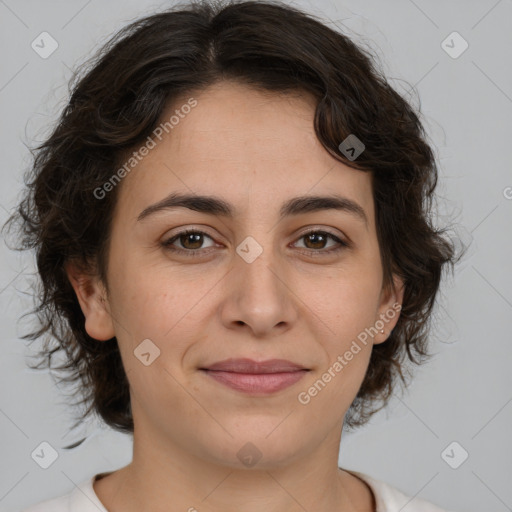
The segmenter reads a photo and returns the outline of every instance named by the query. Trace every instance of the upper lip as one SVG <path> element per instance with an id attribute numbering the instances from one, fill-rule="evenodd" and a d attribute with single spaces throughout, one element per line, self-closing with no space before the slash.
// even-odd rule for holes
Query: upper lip
<path id="1" fill-rule="evenodd" d="M 223 371 L 237 373 L 258 374 L 291 372 L 303 370 L 308 370 L 304 366 L 282 359 L 271 359 L 259 362 L 246 358 L 232 358 L 214 363 L 200 369 L 215 371 Z"/>

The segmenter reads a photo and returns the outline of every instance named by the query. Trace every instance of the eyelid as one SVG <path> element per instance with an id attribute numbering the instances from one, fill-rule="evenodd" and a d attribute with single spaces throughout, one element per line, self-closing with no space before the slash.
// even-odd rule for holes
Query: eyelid
<path id="1" fill-rule="evenodd" d="M 330 235 L 334 237 L 339 239 L 348 245 L 350 242 L 346 236 L 342 233 L 338 232 L 339 231 L 334 232 L 333 228 L 331 228 L 315 225 L 309 225 L 304 228 L 300 231 L 298 235 L 295 235 L 296 238 L 299 238 L 308 234 L 312 232 L 322 232 Z"/>
<path id="2" fill-rule="evenodd" d="M 171 239 L 190 232 L 206 235 L 215 241 L 219 238 L 223 238 L 221 235 L 213 234 L 208 231 L 209 226 L 200 225 L 200 226 L 187 224 L 183 226 L 179 226 L 169 231 L 162 237 L 164 241 L 168 241 Z"/>
<path id="3" fill-rule="evenodd" d="M 323 232 L 341 240 L 343 242 L 349 245 L 350 241 L 346 235 L 334 232 L 329 228 L 324 227 L 315 225 L 308 225 L 303 228 L 299 233 L 294 235 L 294 240 L 295 240 L 313 232 Z M 186 234 L 190 232 L 198 233 L 206 235 L 215 241 L 216 235 L 215 236 L 204 230 L 204 226 L 198 227 L 192 225 L 188 225 L 176 233 L 164 236 L 164 240 L 168 241 L 173 238 Z M 180 229 L 179 227 L 175 229 Z"/>

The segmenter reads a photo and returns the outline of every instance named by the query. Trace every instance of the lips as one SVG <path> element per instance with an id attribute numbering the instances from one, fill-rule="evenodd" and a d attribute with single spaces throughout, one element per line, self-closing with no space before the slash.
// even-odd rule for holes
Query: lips
<path id="1" fill-rule="evenodd" d="M 291 372 L 301 370 L 305 370 L 306 368 L 302 366 L 286 360 L 280 359 L 273 359 L 259 362 L 249 359 L 228 359 L 210 365 L 203 369 L 214 371 L 223 371 L 227 372 L 261 374 L 276 373 Z"/>
<path id="2" fill-rule="evenodd" d="M 309 370 L 301 365 L 282 359 L 273 359 L 259 362 L 249 359 L 228 359 L 210 365 L 204 368 L 200 368 L 204 373 L 218 382 L 238 391 L 253 394 L 266 394 L 273 393 L 288 387 L 299 381 Z"/>

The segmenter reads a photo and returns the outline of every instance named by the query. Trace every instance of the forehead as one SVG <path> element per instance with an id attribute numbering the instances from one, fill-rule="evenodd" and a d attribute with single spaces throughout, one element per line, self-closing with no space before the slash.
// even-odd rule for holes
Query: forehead
<path id="1" fill-rule="evenodd" d="M 192 194 L 221 196 L 234 205 L 237 214 L 246 211 L 250 205 L 261 211 L 277 213 L 280 206 L 290 197 L 336 193 L 358 202 L 365 210 L 370 222 L 373 218 L 373 203 L 370 173 L 353 169 L 341 163 L 328 154 L 316 137 L 313 126 L 315 99 L 307 94 L 262 92 L 241 84 L 230 82 L 220 82 L 199 93 L 184 96 L 167 107 L 161 117 L 161 123 L 169 122 L 160 140 L 123 180 L 117 208 L 135 218 L 142 209 L 175 191 Z M 183 108 L 191 97 L 197 102 L 193 108 Z"/>

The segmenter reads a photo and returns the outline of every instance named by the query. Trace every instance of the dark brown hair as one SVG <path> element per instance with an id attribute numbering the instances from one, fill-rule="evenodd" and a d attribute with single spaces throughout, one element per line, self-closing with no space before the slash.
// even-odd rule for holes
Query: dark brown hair
<path id="1" fill-rule="evenodd" d="M 426 359 L 429 324 L 444 265 L 456 263 L 454 244 L 433 226 L 431 215 L 432 200 L 438 173 L 433 152 L 417 113 L 389 84 L 374 64 L 371 52 L 356 45 L 351 39 L 298 9 L 269 1 L 239 2 L 193 2 L 135 21 L 116 34 L 86 67 L 82 77 L 75 76 L 70 85 L 70 99 L 52 133 L 43 144 L 35 148 L 33 165 L 25 177 L 26 193 L 7 225 L 16 219 L 20 224 L 17 235 L 22 241 L 18 249 L 35 249 L 40 282 L 36 295 L 38 327 L 23 339 L 45 339 L 37 369 L 44 365 L 62 373 L 60 381 L 81 383 L 81 397 L 75 405 L 86 405 L 79 422 L 95 411 L 109 426 L 124 433 L 133 432 L 129 390 L 116 338 L 100 343 L 85 331 L 83 314 L 63 267 L 66 261 L 74 260 L 90 273 L 97 271 L 108 289 L 107 272 L 109 236 L 119 185 L 99 201 L 93 191 L 110 179 L 126 152 L 151 135 L 167 105 L 181 96 L 200 91 L 219 80 L 234 80 L 261 90 L 275 92 L 308 91 L 316 100 L 314 128 L 321 145 L 335 158 L 354 169 L 372 173 L 374 204 L 385 286 L 392 286 L 392 272 L 400 276 L 406 284 L 400 318 L 385 342 L 374 346 L 367 372 L 357 396 L 344 420 L 349 429 L 363 424 L 389 400 L 398 377 L 406 384 L 403 373 L 407 359 L 419 365 Z M 338 149 L 341 142 L 352 133 L 365 144 L 365 150 L 353 161 Z M 60 350 L 66 360 L 61 366 L 52 365 L 52 356 Z"/>

